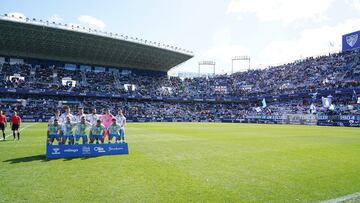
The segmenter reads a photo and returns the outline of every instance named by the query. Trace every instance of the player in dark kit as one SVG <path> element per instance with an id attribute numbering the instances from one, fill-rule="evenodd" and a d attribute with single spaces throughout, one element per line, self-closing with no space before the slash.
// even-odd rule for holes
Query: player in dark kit
<path id="1" fill-rule="evenodd" d="M 7 126 L 7 120 L 5 114 L 4 116 L 2 111 L 0 111 L 0 128 L 2 131 L 3 136 L 3 140 L 4 142 L 6 138 L 5 135 L 5 129 Z"/>
<path id="2" fill-rule="evenodd" d="M 17 133 L 18 141 L 20 138 L 20 132 L 19 130 L 21 122 L 21 118 L 18 116 L 16 111 L 15 110 L 13 114 L 10 118 L 11 128 L 13 132 L 13 137 L 15 141 L 16 135 L 15 137 L 15 132 Z"/>

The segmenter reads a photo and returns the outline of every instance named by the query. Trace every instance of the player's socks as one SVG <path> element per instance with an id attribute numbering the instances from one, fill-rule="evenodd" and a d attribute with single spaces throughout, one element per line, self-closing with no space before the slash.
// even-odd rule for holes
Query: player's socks
<path id="1" fill-rule="evenodd" d="M 4 142 L 6 137 L 4 131 L 3 133 L 3 138 Z"/>
<path id="2" fill-rule="evenodd" d="M 17 135 L 19 141 L 20 138 L 20 133 L 18 131 Z"/>
<path id="3" fill-rule="evenodd" d="M 13 137 L 14 141 L 16 137 L 15 135 L 15 132 L 13 130 Z"/>

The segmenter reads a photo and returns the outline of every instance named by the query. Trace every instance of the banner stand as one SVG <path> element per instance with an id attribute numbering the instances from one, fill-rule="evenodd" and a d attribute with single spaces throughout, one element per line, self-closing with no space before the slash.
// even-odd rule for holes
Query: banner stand
<path id="1" fill-rule="evenodd" d="M 46 147 L 46 159 L 66 158 L 83 157 L 89 157 L 102 156 L 111 155 L 128 154 L 128 144 L 126 143 L 112 143 L 110 144 L 85 144 L 63 145 L 53 145 L 47 144 Z"/>

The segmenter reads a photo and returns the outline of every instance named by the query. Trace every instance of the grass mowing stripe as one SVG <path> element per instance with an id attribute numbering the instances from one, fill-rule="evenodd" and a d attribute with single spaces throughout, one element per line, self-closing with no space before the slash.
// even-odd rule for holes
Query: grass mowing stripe
<path id="1" fill-rule="evenodd" d="M 33 123 L 35 124 L 26 124 L 25 127 L 20 128 L 19 131 L 20 132 L 25 129 L 29 127 L 31 127 L 37 124 L 38 123 Z M 9 130 L 9 129 L 8 127 L 5 131 L 6 134 L 7 132 L 10 133 L 13 131 Z M 7 138 L 11 136 L 11 134 L 5 137 L 6 138 Z M 0 141 L 3 141 L 5 139 L 1 138 Z"/>

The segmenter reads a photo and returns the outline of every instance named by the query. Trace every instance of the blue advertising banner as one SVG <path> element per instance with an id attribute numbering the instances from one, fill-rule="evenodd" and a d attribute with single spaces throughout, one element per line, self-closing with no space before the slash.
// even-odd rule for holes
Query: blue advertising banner
<path id="1" fill-rule="evenodd" d="M 49 145 L 49 143 L 46 147 L 46 159 L 64 158 L 83 157 L 89 157 L 100 156 L 111 155 L 128 154 L 128 144 L 126 143 L 113 143 L 111 144 L 91 144 L 69 145 Z"/>
<path id="2" fill-rule="evenodd" d="M 351 49 L 359 48 L 360 46 L 360 31 L 356 31 L 358 32 L 355 32 L 343 35 L 342 38 L 342 51 L 353 50 Z"/>

